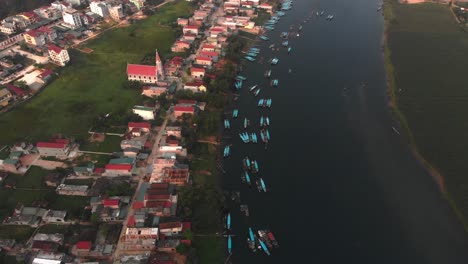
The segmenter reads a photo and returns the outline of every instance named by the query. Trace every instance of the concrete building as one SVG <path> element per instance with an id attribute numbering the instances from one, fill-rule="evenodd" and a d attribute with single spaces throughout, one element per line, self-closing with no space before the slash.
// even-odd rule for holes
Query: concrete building
<path id="1" fill-rule="evenodd" d="M 86 185 L 71 185 L 61 184 L 56 188 L 56 192 L 61 195 L 81 196 L 88 196 L 88 191 L 89 187 Z"/>
<path id="2" fill-rule="evenodd" d="M 0 107 L 2 107 L 7 106 L 12 99 L 12 95 L 10 91 L 4 88 L 0 90 Z"/>
<path id="3" fill-rule="evenodd" d="M 95 0 L 91 2 L 89 6 L 91 11 L 92 12 L 104 18 L 108 17 L 110 15 L 109 10 L 109 5 L 104 2 L 103 2 Z"/>
<path id="4" fill-rule="evenodd" d="M 67 214 L 67 212 L 65 211 L 52 210 L 48 210 L 46 214 L 43 216 L 42 220 L 47 223 L 61 223 L 65 222 L 65 218 Z"/>
<path id="5" fill-rule="evenodd" d="M 63 11 L 62 16 L 63 16 L 63 20 L 66 24 L 72 28 L 78 28 L 83 26 L 82 19 L 81 21 L 80 13 L 76 10 L 72 8 L 67 8 L 67 9 Z"/>
<path id="6" fill-rule="evenodd" d="M 142 95 L 150 97 L 157 96 L 159 96 L 164 93 L 167 92 L 167 87 L 148 86 L 144 86 L 143 88 Z"/>
<path id="7" fill-rule="evenodd" d="M 132 109 L 132 111 L 133 113 L 138 115 L 144 119 L 142 120 L 154 120 L 156 113 L 156 107 L 135 106 L 134 106 Z"/>
<path id="8" fill-rule="evenodd" d="M 125 17 L 124 12 L 123 14 L 123 9 L 122 4 L 118 4 L 120 5 L 111 6 L 109 9 L 109 14 L 111 18 L 117 21 L 118 21 Z"/>
<path id="9" fill-rule="evenodd" d="M 132 169 L 132 165 L 130 164 L 106 164 L 105 167 L 105 175 L 108 176 L 130 176 L 131 174 Z"/>
<path id="10" fill-rule="evenodd" d="M 55 140 L 57 141 L 49 142 L 39 142 L 35 145 L 38 151 L 41 156 L 48 156 L 63 157 L 67 157 L 71 149 L 70 148 L 70 144 L 68 140 Z"/>
<path id="11" fill-rule="evenodd" d="M 129 251 L 142 251 L 146 250 L 148 251 L 153 250 L 158 239 L 158 228 L 154 227 L 146 227 L 138 228 L 135 227 L 131 228 L 127 228 L 124 235 L 123 240 L 123 246 L 124 250 Z"/>
<path id="12" fill-rule="evenodd" d="M 65 49 L 63 49 L 55 45 L 51 44 L 49 44 L 48 49 L 49 57 L 51 60 L 51 61 L 60 66 L 65 66 L 70 60 L 70 58 L 67 50 Z"/>
<path id="13" fill-rule="evenodd" d="M 31 30 L 29 31 L 24 33 L 23 36 L 26 43 L 30 45 L 37 46 L 43 46 L 46 44 L 46 40 L 47 38 L 45 34 L 36 30 Z"/>
<path id="14" fill-rule="evenodd" d="M 78 6 L 84 3 L 84 0 L 64 0 L 65 2 L 74 6 Z"/>
<path id="15" fill-rule="evenodd" d="M 5 33 L 3 34 L 10 35 L 16 33 L 17 28 L 15 23 L 13 22 L 7 22 L 2 21 L 2 24 L 0 26 L 0 32 Z"/>

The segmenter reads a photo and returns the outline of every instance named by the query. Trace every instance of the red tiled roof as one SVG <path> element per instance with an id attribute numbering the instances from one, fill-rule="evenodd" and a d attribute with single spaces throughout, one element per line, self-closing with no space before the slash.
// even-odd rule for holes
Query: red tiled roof
<path id="1" fill-rule="evenodd" d="M 104 172 L 105 171 L 104 168 L 95 168 L 94 171 L 94 173 L 98 173 L 99 174 Z"/>
<path id="2" fill-rule="evenodd" d="M 225 30 L 222 28 L 216 27 L 214 27 L 209 30 L 212 31 L 221 32 Z"/>
<path id="3" fill-rule="evenodd" d="M 102 201 L 102 204 L 105 206 L 118 206 L 120 204 L 120 200 L 118 199 L 106 199 Z"/>
<path id="4" fill-rule="evenodd" d="M 105 167 L 106 170 L 121 170 L 130 171 L 132 169 L 132 165 L 130 164 L 106 164 Z"/>
<path id="5" fill-rule="evenodd" d="M 216 52 L 208 51 L 201 51 L 200 54 L 202 56 L 212 57 L 216 57 L 220 55 Z"/>
<path id="6" fill-rule="evenodd" d="M 191 243 L 191 240 L 185 239 L 184 240 L 180 240 L 181 243 L 184 244 L 189 245 L 190 247 Z"/>
<path id="7" fill-rule="evenodd" d="M 151 127 L 151 125 L 149 123 L 145 122 L 129 122 L 128 125 L 129 128 L 145 128 L 150 129 Z"/>
<path id="8" fill-rule="evenodd" d="M 128 219 L 127 224 L 128 227 L 134 227 L 135 225 L 135 218 L 132 214 Z"/>
<path id="9" fill-rule="evenodd" d="M 49 52 L 51 50 L 58 54 L 59 53 L 63 50 L 63 49 L 55 45 L 51 44 L 49 44 L 48 48 Z"/>
<path id="10" fill-rule="evenodd" d="M 127 67 L 127 74 L 135 75 L 139 75 L 156 77 L 157 68 L 156 66 L 144 65 L 132 64 L 128 64 Z"/>
<path id="11" fill-rule="evenodd" d="M 89 250 L 91 249 L 91 241 L 80 241 L 76 244 L 76 248 L 78 249 Z"/>
<path id="12" fill-rule="evenodd" d="M 25 32 L 25 34 L 30 36 L 33 37 L 37 37 L 38 35 L 38 33 L 42 33 L 37 31 L 38 30 L 28 30 L 30 31 Z"/>
<path id="13" fill-rule="evenodd" d="M 45 148 L 51 148 L 62 149 L 66 147 L 66 143 L 47 142 L 46 142 L 38 142 L 36 145 L 36 147 Z"/>
<path id="14" fill-rule="evenodd" d="M 164 209 L 164 206 L 166 202 L 167 201 L 146 201 L 145 206 L 147 208 L 154 208 L 163 207 Z"/>
<path id="15" fill-rule="evenodd" d="M 28 18 L 28 19 L 33 18 L 33 17 L 38 18 L 38 15 L 32 11 L 27 11 L 29 12 L 24 12 L 19 15 L 22 15 Z"/>
<path id="16" fill-rule="evenodd" d="M 176 41 L 176 45 L 179 44 L 190 45 L 190 43 L 186 41 Z"/>
<path id="17" fill-rule="evenodd" d="M 169 186 L 169 184 L 167 183 L 154 183 L 150 185 L 150 189 L 167 189 Z"/>
<path id="18" fill-rule="evenodd" d="M 208 57 L 205 57 L 199 56 L 195 59 L 197 60 L 204 61 L 212 61 L 212 59 Z"/>
<path id="19" fill-rule="evenodd" d="M 50 28 L 44 26 L 39 28 L 38 27 L 37 31 L 45 33 L 52 33 L 53 30 Z"/>
<path id="20" fill-rule="evenodd" d="M 144 207 L 144 202 L 142 201 L 135 201 L 134 203 L 133 201 L 132 208 L 135 209 L 140 209 Z"/>
<path id="21" fill-rule="evenodd" d="M 192 67 L 191 70 L 191 72 L 201 72 L 205 73 L 205 69 L 204 68 L 200 68 Z"/>
<path id="22" fill-rule="evenodd" d="M 188 25 L 183 28 L 185 29 L 197 29 L 198 31 L 198 27 L 196 26 L 190 25 Z"/>
<path id="23" fill-rule="evenodd" d="M 52 70 L 47 69 L 45 70 L 40 74 L 36 77 L 38 77 L 42 79 L 47 77 L 54 73 Z"/>
<path id="24" fill-rule="evenodd" d="M 175 106 L 174 109 L 175 112 L 189 112 L 193 113 L 195 111 L 194 107 L 188 106 Z"/>
<path id="25" fill-rule="evenodd" d="M 18 96 L 23 96 L 25 93 L 22 89 L 16 86 L 9 84 L 5 84 L 4 86 L 11 92 Z"/>

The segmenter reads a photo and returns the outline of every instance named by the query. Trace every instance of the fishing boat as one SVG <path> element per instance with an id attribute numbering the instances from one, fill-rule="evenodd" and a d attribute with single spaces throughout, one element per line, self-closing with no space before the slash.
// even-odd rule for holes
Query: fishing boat
<path id="1" fill-rule="evenodd" d="M 271 82 L 271 86 L 276 87 L 278 86 L 279 82 L 279 80 L 277 79 L 273 79 Z"/>
<path id="2" fill-rule="evenodd" d="M 262 188 L 263 192 L 267 192 L 266 186 L 262 178 L 260 178 L 261 190 Z"/>
<path id="3" fill-rule="evenodd" d="M 251 92 L 256 89 L 258 85 L 256 84 L 252 86 L 249 88 L 249 91 Z"/>
<path id="4" fill-rule="evenodd" d="M 237 118 L 238 116 L 238 109 L 234 109 L 232 113 L 233 118 Z"/>
<path id="5" fill-rule="evenodd" d="M 270 134 L 268 128 L 266 131 L 266 136 L 269 142 L 270 138 Z"/>
<path id="6" fill-rule="evenodd" d="M 260 119 L 260 126 L 264 126 L 264 120 L 265 122 L 264 117 L 265 116 L 261 116 Z"/>
<path id="7" fill-rule="evenodd" d="M 323 11 L 321 11 L 320 14 L 320 16 L 323 16 L 325 12 Z"/>
<path id="8" fill-rule="evenodd" d="M 282 42 L 282 46 L 286 47 L 290 44 L 289 43 L 287 40 Z"/>
<path id="9" fill-rule="evenodd" d="M 254 96 L 258 96 L 259 92 L 260 94 L 261 89 L 259 88 L 254 92 Z"/>
<path id="10" fill-rule="evenodd" d="M 253 58 L 249 56 L 245 56 L 244 58 L 249 61 L 251 62 L 255 61 L 255 58 Z"/>
<path id="11" fill-rule="evenodd" d="M 275 44 L 272 44 L 270 45 L 269 46 L 270 49 L 274 48 Z"/>
<path id="12" fill-rule="evenodd" d="M 266 125 L 269 126 L 270 124 L 270 120 L 268 116 L 265 118 Z"/>
<path id="13" fill-rule="evenodd" d="M 255 241 L 250 239 L 251 238 L 247 238 L 247 243 L 249 248 L 254 252 L 256 252 L 257 248 L 256 250 L 255 244 Z"/>
<path id="14" fill-rule="evenodd" d="M 267 247 L 263 241 L 259 239 L 258 241 L 259 241 L 261 247 L 265 253 L 269 256 L 270 256 L 270 253 Z"/>
<path id="15" fill-rule="evenodd" d="M 302 31 L 303 27 L 302 25 L 297 29 L 300 31 Z"/>
<path id="16" fill-rule="evenodd" d="M 268 237 L 267 232 L 267 230 L 258 230 L 258 234 L 260 238 L 260 240 L 262 240 L 265 244 L 268 247 L 266 248 L 272 249 L 273 247 L 272 243 L 271 242 Z"/>
<path id="17" fill-rule="evenodd" d="M 258 192 L 262 192 L 263 191 L 262 188 L 261 184 L 259 179 L 258 178 L 255 182 Z"/>
<path id="18" fill-rule="evenodd" d="M 240 75 L 238 75 L 234 78 L 237 80 L 238 80 L 244 81 L 248 78 Z"/>
<path id="19" fill-rule="evenodd" d="M 280 11 L 278 11 L 277 14 L 279 16 L 283 16 L 286 14 L 284 12 Z"/>
<path id="20" fill-rule="evenodd" d="M 243 123 L 244 125 L 244 129 L 246 129 L 249 124 L 249 120 L 246 118 L 244 118 L 244 123 Z"/>
<path id="21" fill-rule="evenodd" d="M 269 78 L 271 75 L 271 70 L 267 70 L 264 75 L 265 77 Z"/>
<path id="22" fill-rule="evenodd" d="M 253 143 L 257 143 L 258 141 L 257 136 L 255 132 L 252 132 L 251 135 L 251 140 Z"/>
<path id="23" fill-rule="evenodd" d="M 248 205 L 244 204 L 241 204 L 240 207 L 240 211 L 244 213 L 246 215 L 244 216 L 249 216 L 249 210 Z"/>
<path id="24" fill-rule="evenodd" d="M 277 58 L 273 58 L 271 61 L 271 65 L 276 65 L 279 61 L 279 59 Z"/>
<path id="25" fill-rule="evenodd" d="M 268 99 L 266 103 L 266 106 L 270 108 L 272 103 L 272 99 Z"/>
<path id="26" fill-rule="evenodd" d="M 250 166 L 250 162 L 249 157 L 246 156 L 243 160 L 242 162 L 243 168 L 247 170 L 247 168 L 248 170 Z"/>
<path id="27" fill-rule="evenodd" d="M 257 161 L 255 159 L 253 162 L 253 170 L 256 174 L 259 170 L 259 166 Z"/>
<path id="28" fill-rule="evenodd" d="M 292 48 L 293 47 L 288 47 L 288 51 L 287 49 L 288 54 L 291 52 Z"/>
<path id="29" fill-rule="evenodd" d="M 226 219 L 226 227 L 229 231 L 231 228 L 231 217 L 230 213 L 228 213 Z"/>
<path id="30" fill-rule="evenodd" d="M 224 155 L 222 156 L 227 157 L 230 155 L 230 146 L 228 145 L 229 146 L 225 146 L 224 151 Z"/>
<path id="31" fill-rule="evenodd" d="M 225 129 L 229 129 L 230 127 L 230 121 L 226 119 L 224 121 L 224 125 Z"/>
<path id="32" fill-rule="evenodd" d="M 268 37 L 264 36 L 260 36 L 259 38 L 265 41 L 268 41 L 270 39 Z"/>
<path id="33" fill-rule="evenodd" d="M 260 134 L 261 138 L 264 143 L 268 143 L 267 136 L 266 138 L 265 130 L 262 129 L 260 132 Z"/>
<path id="34" fill-rule="evenodd" d="M 251 181 L 250 176 L 247 171 L 245 171 L 245 175 L 246 181 L 248 185 L 251 185 Z"/>
<path id="35" fill-rule="evenodd" d="M 267 231 L 267 235 L 272 244 L 275 248 L 278 248 L 279 246 L 279 244 L 271 231 Z"/>
<path id="36" fill-rule="evenodd" d="M 240 138 L 242 139 L 244 143 L 248 143 L 250 140 L 248 134 L 244 133 L 239 133 Z"/>
<path id="37" fill-rule="evenodd" d="M 231 236 L 228 236 L 228 250 L 229 254 L 232 254 L 232 241 Z"/>
<path id="38" fill-rule="evenodd" d="M 258 104 L 259 107 L 263 106 L 264 102 L 265 99 L 259 99 Z"/>

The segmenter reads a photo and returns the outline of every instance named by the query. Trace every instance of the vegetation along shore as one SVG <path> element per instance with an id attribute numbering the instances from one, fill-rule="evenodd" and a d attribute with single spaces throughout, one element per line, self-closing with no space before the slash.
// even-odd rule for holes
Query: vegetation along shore
<path id="1" fill-rule="evenodd" d="M 464 75 L 468 62 L 464 59 L 468 45 L 468 35 L 466 31 L 466 25 L 458 23 L 453 14 L 449 5 L 433 3 L 413 4 L 402 4 L 395 0 L 384 0 L 385 36 L 384 57 L 388 78 L 390 106 L 405 131 L 417 157 L 425 164 L 438 183 L 442 191 L 454 208 L 464 225 L 468 228 L 468 179 L 465 175 L 468 170 L 468 164 L 465 160 L 468 156 L 468 140 L 465 135 L 468 128 L 466 119 L 468 100 Z"/>

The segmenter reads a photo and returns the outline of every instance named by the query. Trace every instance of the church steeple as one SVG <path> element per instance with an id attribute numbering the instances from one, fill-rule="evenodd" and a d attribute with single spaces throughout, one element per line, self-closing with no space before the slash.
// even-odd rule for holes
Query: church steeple
<path id="1" fill-rule="evenodd" d="M 163 66 L 157 50 L 156 48 L 155 59 L 156 67 L 156 71 L 157 79 L 165 79 L 163 68 Z"/>

